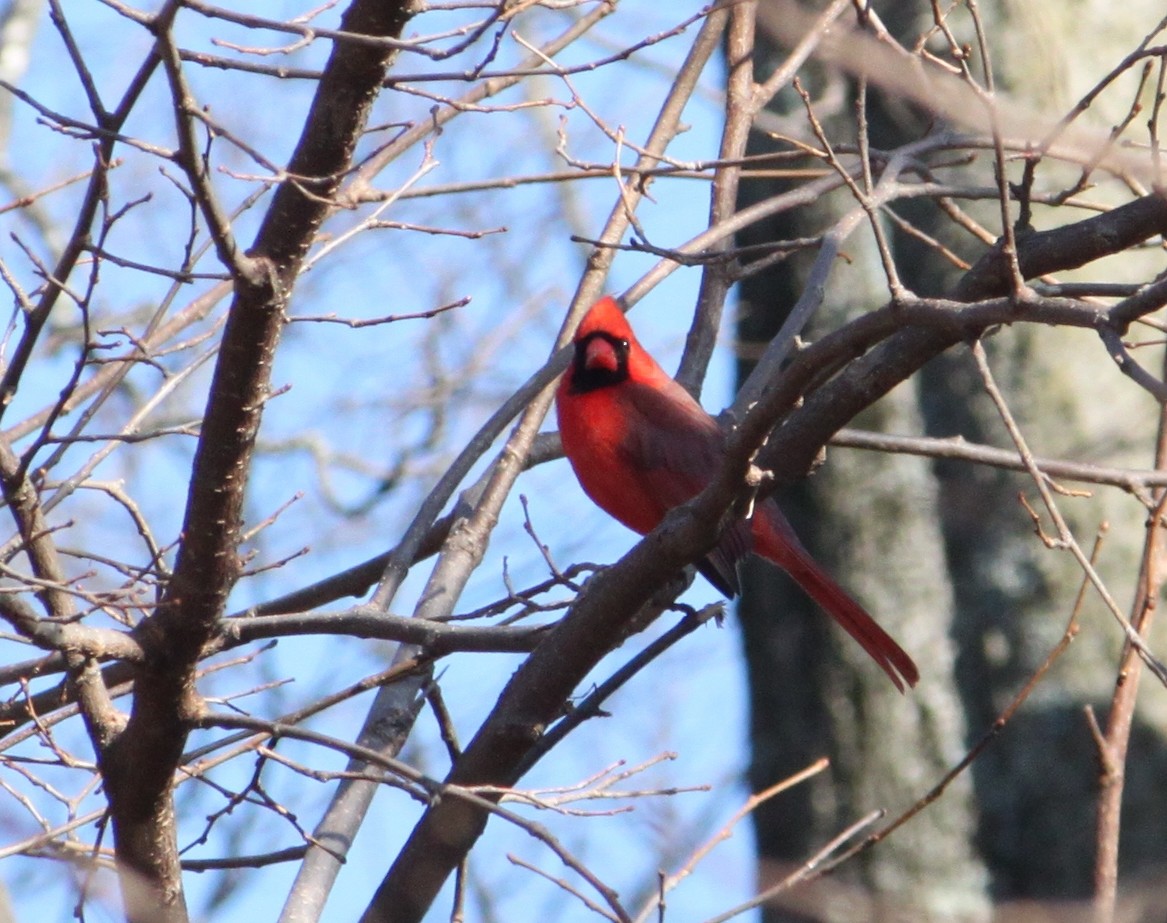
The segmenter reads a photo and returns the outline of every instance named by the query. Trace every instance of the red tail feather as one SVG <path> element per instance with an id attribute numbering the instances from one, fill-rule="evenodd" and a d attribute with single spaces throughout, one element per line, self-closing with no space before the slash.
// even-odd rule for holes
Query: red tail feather
<path id="1" fill-rule="evenodd" d="M 806 551 L 776 505 L 768 501 L 756 511 L 754 523 L 755 552 L 772 561 L 789 574 L 815 602 L 852 636 L 887 674 L 900 691 L 904 691 L 904 682 L 913 687 L 918 682 L 919 672 L 914 662 L 892 637 L 877 624 L 870 614 L 845 591 Z"/>

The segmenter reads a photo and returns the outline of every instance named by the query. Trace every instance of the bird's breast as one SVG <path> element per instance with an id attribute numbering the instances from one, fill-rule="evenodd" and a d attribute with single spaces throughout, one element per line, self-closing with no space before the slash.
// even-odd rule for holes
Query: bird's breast
<path id="1" fill-rule="evenodd" d="M 565 452 L 585 493 L 600 507 L 626 526 L 641 534 L 651 531 L 661 520 L 663 513 L 646 481 L 649 473 L 641 469 L 630 451 L 629 419 L 606 389 L 559 401 L 557 407 L 561 438 Z"/>

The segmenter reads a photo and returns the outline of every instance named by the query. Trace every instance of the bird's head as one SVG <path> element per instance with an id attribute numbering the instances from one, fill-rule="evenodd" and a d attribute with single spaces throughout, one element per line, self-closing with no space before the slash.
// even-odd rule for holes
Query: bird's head
<path id="1" fill-rule="evenodd" d="M 627 320 L 614 298 L 605 295 L 591 307 L 579 326 L 574 337 L 575 351 L 572 364 L 570 390 L 574 393 L 584 393 L 623 382 L 629 378 L 629 358 L 635 339 Z"/>

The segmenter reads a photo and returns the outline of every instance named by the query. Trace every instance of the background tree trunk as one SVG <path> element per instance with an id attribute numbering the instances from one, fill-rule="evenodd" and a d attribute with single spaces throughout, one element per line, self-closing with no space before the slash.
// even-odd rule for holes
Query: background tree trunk
<path id="1" fill-rule="evenodd" d="M 751 784 L 758 790 L 827 752 L 834 770 L 757 812 L 756 821 L 763 884 L 874 807 L 897 813 L 977 741 L 1058 643 L 1081 578 L 1068 556 L 1052 554 L 1034 535 L 1032 522 L 1017 501 L 1019 492 L 1034 493 L 1028 476 L 962 464 L 833 448 L 818 473 L 778 498 L 807 545 L 917 659 L 923 679 L 905 700 L 897 696 L 864 654 L 829 623 L 787 578 L 762 565 L 749 568 L 740 609 L 751 702 Z M 1098 758 L 1082 709 L 1106 702 L 1118 655 L 1118 633 L 1102 630 L 1088 632 L 1041 683 L 1040 691 L 951 790 L 896 836 L 816 892 L 764 912 L 766 922 L 857 919 L 978 920 L 990 916 L 989 902 L 1090 897 Z M 1133 461 L 1114 414 L 1099 419 L 1099 368 L 1081 338 L 1065 337 L 1066 350 L 1050 350 L 1046 330 L 1010 328 L 985 342 L 995 375 L 1041 454 Z M 1011 444 L 966 347 L 943 355 L 854 421 L 859 428 L 889 433 L 952 436 L 1005 447 Z M 1032 33 L 1036 53 L 1011 60 L 1013 89 L 1035 100 L 1047 99 L 1052 86 L 1070 96 L 1050 36 L 1075 41 L 1071 15 L 1056 23 L 1000 3 L 979 4 L 995 49 L 1007 50 Z M 802 292 L 814 252 L 746 278 L 739 288 L 739 382 L 749 373 L 751 344 L 769 342 Z M 846 241 L 817 322 L 823 330 L 889 301 L 888 286 L 868 227 Z M 1124 813 L 1124 836 L 1145 844 L 1164 823 L 1160 783 L 1142 769 L 1163 763 L 1164 735 L 1144 723 L 1139 730 L 1127 786 L 1132 809 Z M 920 296 L 950 296 L 961 273 L 917 238 L 887 229 L 904 286 Z M 856 202 L 845 194 L 739 234 L 739 246 L 820 234 Z M 854 137 L 856 84 L 834 73 L 808 89 L 829 138 Z M 920 114 L 871 92 L 868 113 L 872 148 L 891 149 L 927 131 Z M 1103 498 L 1121 521 L 1102 565 L 1110 574 L 1136 571 L 1143 511 L 1117 492 Z M 936 211 L 908 203 L 896 211 L 973 262 L 984 249 Z M 890 30 L 909 45 L 931 15 L 927 3 L 903 3 L 885 11 Z M 792 91 L 774 101 L 775 117 L 805 118 L 803 103 Z M 1131 874 L 1163 862 L 1162 843 L 1129 858 Z M 742 207 L 783 188 L 777 182 L 743 184 Z M 754 65 L 760 82 L 784 52 L 761 44 Z M 755 131 L 750 152 L 775 151 L 776 143 Z M 987 228 L 1000 228 L 994 205 L 975 212 Z M 1155 414 L 1153 404 L 1139 396 L 1121 410 Z M 1146 467 L 1152 446 L 1140 446 L 1134 462 Z M 1111 374 L 1117 402 L 1130 392 Z M 1088 537 L 1099 523 L 1078 521 L 1079 533 Z"/>
<path id="2" fill-rule="evenodd" d="M 955 608 L 939 522 L 940 489 L 929 463 L 919 458 L 831 450 L 826 464 L 804 483 L 783 492 L 779 500 L 807 546 L 913 655 L 925 676 L 917 690 L 902 698 L 856 645 L 829 626 L 829 620 L 784 575 L 756 561 L 746 570 L 746 588 L 740 610 L 750 682 L 753 787 L 760 789 L 825 753 L 832 757 L 832 771 L 772 802 L 756 815 L 763 881 L 782 875 L 862 814 L 881 807 L 896 812 L 918 798 L 922 765 L 936 779 L 961 756 L 966 724 L 953 676 L 954 650 L 949 631 Z M 899 839 L 812 890 L 766 910 L 767 922 L 812 919 L 984 919 L 987 912 L 986 877 L 973 847 L 974 811 L 970 780 L 964 780 Z M 753 342 L 769 342 L 802 291 L 815 253 L 811 250 L 741 283 L 738 334 L 744 356 Z M 887 301 L 886 281 L 870 237 L 858 233 L 845 243 L 846 264 L 834 268 L 819 323 L 826 328 Z M 856 205 L 847 192 L 821 200 L 817 207 L 739 236 L 739 245 L 816 235 Z M 918 433 L 924 426 L 915 387 L 900 387 L 854 423 L 865 429 Z M 835 76 L 812 92 L 812 97 L 839 99 L 835 113 L 817 112 L 833 138 L 840 126 L 854 123 L 848 88 Z M 746 184 L 742 204 L 778 191 L 761 184 Z M 796 119 L 803 103 L 792 94 L 780 100 Z M 774 147 L 756 133 L 752 153 Z M 739 369 L 743 379 L 752 365 L 744 359 Z"/>

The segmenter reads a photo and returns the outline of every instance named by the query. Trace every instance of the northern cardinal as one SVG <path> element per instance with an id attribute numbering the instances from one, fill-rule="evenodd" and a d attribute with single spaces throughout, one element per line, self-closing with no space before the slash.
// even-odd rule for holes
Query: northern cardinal
<path id="1" fill-rule="evenodd" d="M 655 528 L 670 509 L 695 497 L 711 481 L 724 455 L 724 437 L 716 421 L 658 365 L 639 343 L 615 300 L 610 295 L 592 305 L 574 336 L 574 357 L 557 390 L 556 403 L 563 448 L 583 489 L 596 504 L 626 526 L 643 535 Z M 773 498 L 756 503 L 750 520 L 729 529 L 699 569 L 721 591 L 732 598 L 738 589 L 736 562 L 751 550 L 781 567 L 868 652 L 901 691 L 920 677 L 912 658 L 826 572 L 803 547 Z"/>

